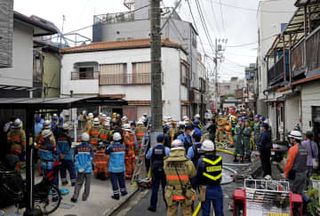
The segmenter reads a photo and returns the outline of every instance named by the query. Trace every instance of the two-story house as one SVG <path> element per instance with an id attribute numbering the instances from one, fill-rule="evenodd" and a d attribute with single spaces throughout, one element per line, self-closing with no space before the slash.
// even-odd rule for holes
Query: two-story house
<path id="1" fill-rule="evenodd" d="M 66 48 L 62 49 L 61 90 L 61 94 L 66 95 L 72 94 L 75 95 L 88 96 L 92 95 L 102 97 L 107 96 L 113 98 L 120 98 L 128 101 L 128 106 L 120 107 L 100 107 L 100 110 L 110 114 L 114 111 L 125 114 L 132 120 L 139 118 L 144 113 L 151 114 L 151 74 L 150 51 L 150 39 L 138 39 L 133 40 L 106 42 L 95 42 L 88 45 Z M 176 119 L 180 119 L 184 115 L 188 115 L 190 104 L 188 96 L 188 85 L 190 81 L 190 66 L 187 61 L 187 55 L 184 49 L 180 45 L 166 39 L 162 41 L 162 57 L 161 61 L 162 71 L 162 84 L 163 116 L 171 116 Z"/>
<path id="2" fill-rule="evenodd" d="M 283 140 L 288 132 L 294 129 L 298 123 L 303 132 L 313 129 L 317 139 L 319 139 L 320 127 L 320 27 L 320 0 L 315 0 L 307 1 L 297 0 L 295 3 L 296 9 L 295 13 L 288 21 L 288 23 L 281 33 L 277 35 L 265 57 L 267 64 L 267 81 L 268 88 L 266 92 L 268 99 L 268 109 L 276 115 L 269 116 L 273 119 L 274 125 L 274 138 Z"/>

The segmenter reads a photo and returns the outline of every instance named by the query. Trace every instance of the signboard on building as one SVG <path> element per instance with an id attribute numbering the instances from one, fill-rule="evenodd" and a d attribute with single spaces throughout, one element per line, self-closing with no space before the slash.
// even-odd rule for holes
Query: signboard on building
<path id="1" fill-rule="evenodd" d="M 0 68 L 11 67 L 12 65 L 12 50 L 13 30 L 13 0 L 0 0 Z"/>

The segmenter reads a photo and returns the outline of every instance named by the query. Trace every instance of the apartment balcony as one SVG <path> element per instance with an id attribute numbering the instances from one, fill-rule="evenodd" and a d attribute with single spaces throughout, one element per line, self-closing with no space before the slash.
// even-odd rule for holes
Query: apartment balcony
<path id="1" fill-rule="evenodd" d="M 268 71 L 268 85 L 271 86 L 281 82 L 284 81 L 284 77 L 286 76 L 286 79 L 289 79 L 289 65 L 287 60 L 287 56 L 289 55 L 285 55 L 286 57 L 286 61 L 284 61 L 283 56 L 279 58 L 279 59 Z"/>
<path id="2" fill-rule="evenodd" d="M 304 60 L 305 51 L 304 40 L 302 40 L 291 50 L 290 57 L 290 66 L 292 77 L 293 78 L 297 77 L 305 72 L 305 58 Z"/>
<path id="3" fill-rule="evenodd" d="M 151 73 L 139 73 L 135 74 L 100 74 L 100 85 L 147 85 L 151 84 Z"/>
<path id="4" fill-rule="evenodd" d="M 311 33 L 306 39 L 306 51 L 307 49 L 306 56 L 306 66 L 309 76 L 315 75 L 316 74 L 320 74 L 320 45 L 319 47 L 320 41 L 320 26 L 318 26 L 318 28 Z"/>
<path id="5" fill-rule="evenodd" d="M 92 80 L 99 79 L 99 71 L 87 71 L 83 72 L 71 72 L 71 80 Z"/>

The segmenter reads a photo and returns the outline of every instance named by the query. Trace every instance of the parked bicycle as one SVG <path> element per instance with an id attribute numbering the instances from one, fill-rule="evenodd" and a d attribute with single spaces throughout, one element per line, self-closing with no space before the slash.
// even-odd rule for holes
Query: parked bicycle
<path id="1" fill-rule="evenodd" d="M 44 171 L 43 175 L 43 179 L 39 183 L 35 185 L 33 191 L 34 207 L 41 210 L 44 215 L 48 215 L 52 213 L 57 210 L 60 205 L 62 198 L 61 194 L 58 187 L 53 184 L 55 177 L 59 170 L 59 161 L 54 161 L 52 169 L 48 171 Z M 20 174 L 14 170 L 11 170 L 4 166 L 0 164 L 0 200 L 3 205 L 10 205 L 14 204 L 17 208 L 17 210 L 24 208 L 26 203 L 26 187 L 25 182 L 22 178 Z"/>

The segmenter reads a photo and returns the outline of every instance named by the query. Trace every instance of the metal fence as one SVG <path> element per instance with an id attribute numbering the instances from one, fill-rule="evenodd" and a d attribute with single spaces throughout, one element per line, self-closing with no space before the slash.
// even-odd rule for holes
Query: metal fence
<path id="1" fill-rule="evenodd" d="M 135 74 L 101 74 L 100 77 L 100 85 L 127 85 L 146 84 L 151 84 L 151 73 L 139 73 Z"/>

